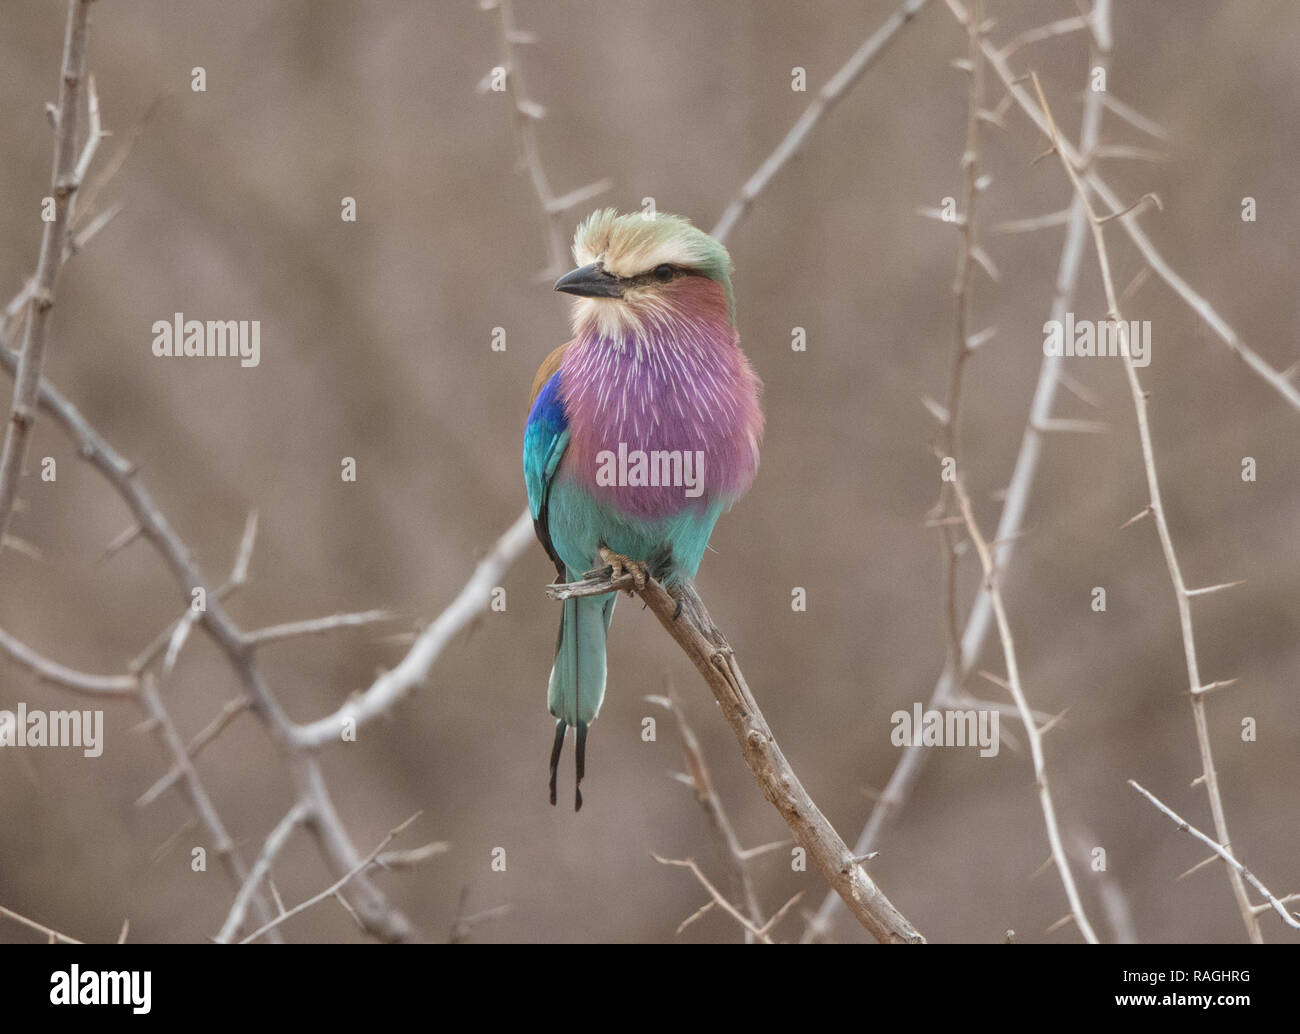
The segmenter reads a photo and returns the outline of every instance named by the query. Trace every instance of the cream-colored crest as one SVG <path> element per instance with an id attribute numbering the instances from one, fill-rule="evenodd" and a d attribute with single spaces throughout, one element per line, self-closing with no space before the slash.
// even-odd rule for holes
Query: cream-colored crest
<path id="1" fill-rule="evenodd" d="M 639 212 L 620 215 L 611 207 L 595 212 L 577 228 L 573 244 L 573 255 L 579 266 L 600 262 L 606 271 L 621 277 L 630 277 L 649 272 L 662 264 L 701 269 L 713 276 L 720 257 L 724 257 L 725 265 L 721 272 L 729 274 L 730 264 L 721 245 L 681 216 L 659 213 L 649 218 Z"/>

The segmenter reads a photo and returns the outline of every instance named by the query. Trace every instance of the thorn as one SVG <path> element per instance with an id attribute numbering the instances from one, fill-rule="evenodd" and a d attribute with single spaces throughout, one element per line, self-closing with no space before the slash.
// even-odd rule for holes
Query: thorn
<path id="1" fill-rule="evenodd" d="M 1093 151 L 1093 156 L 1097 158 L 1108 158 L 1125 159 L 1158 163 L 1169 161 L 1168 156 L 1161 152 L 1150 149 L 1135 147 L 1127 145 L 1107 145 L 1098 147 Z"/>
<path id="2" fill-rule="evenodd" d="M 1135 515 L 1129 519 L 1120 526 L 1120 530 L 1124 529 L 1144 518 L 1152 515 L 1152 508 L 1149 504 Z"/>
<path id="3" fill-rule="evenodd" d="M 24 539 L 14 535 L 6 534 L 0 537 L 0 549 L 9 549 L 38 561 L 44 559 L 41 551 L 33 544 Z"/>
<path id="4" fill-rule="evenodd" d="M 1148 192 L 1124 209 L 1115 212 L 1104 216 L 1098 217 L 1097 222 L 1103 224 L 1111 220 L 1120 218 L 1134 211 L 1148 201 L 1152 202 L 1158 211 L 1163 212 L 1163 207 L 1158 195 L 1152 192 Z"/>
<path id="5" fill-rule="evenodd" d="M 254 510 L 249 512 L 246 522 L 235 564 L 230 577 L 230 584 L 237 586 L 241 586 L 245 583 L 258 528 L 258 512 Z"/>
<path id="6" fill-rule="evenodd" d="M 1156 122 L 1143 115 L 1127 104 L 1116 99 L 1106 90 L 1100 93 L 1099 98 L 1102 104 L 1110 111 L 1136 128 L 1150 136 L 1160 140 L 1169 140 L 1169 133 Z"/>
<path id="7" fill-rule="evenodd" d="M 976 246 L 969 251 L 970 258 L 978 264 L 991 281 L 998 282 L 1000 278 L 1000 274 L 993 260 L 982 247 Z"/>
<path id="8" fill-rule="evenodd" d="M 981 670 L 977 673 L 982 677 L 1005 690 L 1010 691 L 1011 687 L 1009 682 L 985 670 Z"/>
<path id="9" fill-rule="evenodd" d="M 535 121 L 539 121 L 545 118 L 546 109 L 541 104 L 526 98 L 520 98 L 516 100 L 516 109 L 523 117 L 531 119 Z"/>
<path id="10" fill-rule="evenodd" d="M 1071 708 L 1067 707 L 1051 718 L 1039 728 L 1039 736 L 1044 736 L 1052 729 L 1061 722 Z"/>
<path id="11" fill-rule="evenodd" d="M 98 562 L 104 562 L 133 542 L 141 535 L 143 530 L 139 524 L 134 524 L 115 537 L 104 550 L 99 558 Z"/>
<path id="12" fill-rule="evenodd" d="M 553 198 L 545 203 L 544 207 L 548 214 L 562 213 L 578 206 L 596 196 L 609 190 L 613 184 L 613 180 L 608 177 L 574 190 L 558 198 Z"/>
<path id="13" fill-rule="evenodd" d="M 995 551 L 1005 544 L 1016 541 L 1025 537 L 1030 533 L 1030 529 L 1022 529 L 1014 533 L 988 542 L 990 549 Z"/>
<path id="14" fill-rule="evenodd" d="M 494 77 L 495 69 L 486 73 L 475 86 L 476 93 L 484 94 L 488 93 L 491 89 L 492 81 Z M 509 73 L 508 66 L 506 66 L 506 74 L 508 79 Z"/>
<path id="15" fill-rule="evenodd" d="M 1191 590 L 1186 590 L 1185 595 L 1189 597 L 1206 595 L 1226 589 L 1246 584 L 1246 580 L 1242 579 L 1229 582 Z"/>
<path id="16" fill-rule="evenodd" d="M 1058 379 L 1063 386 L 1084 403 L 1095 409 L 1104 408 L 1098 398 L 1063 369 L 1058 372 Z"/>
<path id="17" fill-rule="evenodd" d="M 1181 880 L 1190 875 L 1218 861 L 1222 861 L 1219 855 L 1212 855 L 1207 858 L 1197 863 L 1176 877 L 1176 881 Z"/>
<path id="18" fill-rule="evenodd" d="M 365 930 L 365 925 L 356 911 L 345 898 L 341 891 L 336 891 L 333 896 L 336 901 L 340 904 L 353 920 L 360 929 Z"/>
<path id="19" fill-rule="evenodd" d="M 921 400 L 927 409 L 936 419 L 942 425 L 947 427 L 950 422 L 950 416 L 948 410 L 939 403 L 928 396 L 922 395 Z"/>
<path id="20" fill-rule="evenodd" d="M 686 918 L 676 929 L 675 934 L 679 935 L 694 922 L 712 910 L 716 904 L 713 900 L 709 900 L 695 912 Z"/>
<path id="21" fill-rule="evenodd" d="M 989 327 L 967 338 L 966 343 L 966 348 L 970 353 L 981 347 L 996 336 L 997 331 L 996 327 Z"/>
<path id="22" fill-rule="evenodd" d="M 785 847 L 793 843 L 789 838 L 784 840 L 770 842 L 759 846 L 741 851 L 739 856 L 744 860 L 748 860 L 769 852 L 775 850 Z"/>
<path id="23" fill-rule="evenodd" d="M 197 619 L 197 612 L 189 609 L 185 615 L 177 624 L 170 639 L 163 663 L 162 672 L 164 677 L 170 674 L 189 635 Z"/>
<path id="24" fill-rule="evenodd" d="M 1066 224 L 1068 220 L 1070 210 L 1065 209 L 1040 216 L 1008 221 L 996 224 L 991 228 L 991 232 L 996 235 L 1000 235 L 1029 232 Z"/>
<path id="25" fill-rule="evenodd" d="M 1217 689 L 1225 688 L 1237 683 L 1240 679 L 1234 678 L 1233 679 L 1223 680 L 1200 686 L 1191 691 L 1193 696 L 1199 696 L 1207 694 Z"/>
<path id="26" fill-rule="evenodd" d="M 1075 921 L 1073 913 L 1068 913 L 1047 928 L 1046 933 L 1052 933 Z"/>
<path id="27" fill-rule="evenodd" d="M 1061 418 L 1050 418 L 1035 424 L 1035 429 L 1042 433 L 1109 433 L 1111 427 L 1103 422 Z"/>
<path id="28" fill-rule="evenodd" d="M 965 228 L 966 222 L 964 215 L 956 214 L 950 217 L 941 209 L 933 207 L 917 207 L 916 212 L 921 216 L 959 228 Z"/>
<path id="29" fill-rule="evenodd" d="M 88 242 L 124 210 L 125 202 L 118 202 L 101 212 L 71 235 L 66 246 L 69 254 L 76 254 L 82 250 Z"/>

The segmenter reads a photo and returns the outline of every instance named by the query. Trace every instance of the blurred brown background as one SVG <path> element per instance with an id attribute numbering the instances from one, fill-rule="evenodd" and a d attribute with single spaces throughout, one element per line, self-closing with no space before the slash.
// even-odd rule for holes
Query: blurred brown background
<path id="1" fill-rule="evenodd" d="M 519 456 L 529 383 L 541 359 L 567 336 L 567 303 L 536 277 L 546 260 L 542 220 L 515 155 L 505 97 L 473 89 L 500 57 L 496 20 L 469 2 L 102 2 L 93 9 L 89 56 L 110 130 L 101 164 L 157 101 L 130 157 L 101 197 L 126 209 L 63 273 L 46 372 L 141 474 L 214 582 L 228 572 L 248 510 L 262 517 L 251 582 L 229 605 L 244 627 L 381 605 L 404 615 L 396 625 L 268 648 L 262 669 L 293 719 L 321 717 L 404 652 L 377 639 L 436 616 L 525 503 Z M 933 0 L 730 236 L 742 340 L 766 386 L 767 438 L 756 488 L 720 524 L 698 582 L 796 771 L 850 844 L 897 760 L 888 716 L 927 698 L 943 663 L 938 533 L 922 524 L 939 488 L 923 394 L 941 397 L 950 354 L 955 233 L 915 212 L 958 193 L 967 81 L 947 63 L 965 52 L 964 30 Z M 507 612 L 489 615 L 440 659 L 426 688 L 323 760 L 338 807 L 362 853 L 416 808 L 425 812 L 404 843 L 445 838 L 452 851 L 417 870 L 376 877 L 430 938 L 445 938 L 464 887 L 471 911 L 509 903 L 510 913 L 475 930 L 479 941 L 666 941 L 705 897 L 687 873 L 655 864 L 649 853 L 696 857 L 721 879 L 705 819 L 686 788 L 667 777 L 682 764 L 673 722 L 642 700 L 671 671 L 746 845 L 784 837 L 700 680 L 650 616 L 624 599 L 611 632 L 609 698 L 591 737 L 583 813 L 546 805 L 546 687 L 559 611 L 542 593 L 551 571 L 539 546 L 509 572 Z M 1109 421 L 1109 435 L 1051 435 L 1008 581 L 1008 604 L 1030 702 L 1067 719 L 1046 738 L 1049 769 L 1063 823 L 1104 847 L 1142 940 L 1239 941 L 1245 933 L 1220 866 L 1174 881 L 1205 853 L 1124 784 L 1132 776 L 1208 832 L 1173 597 L 1151 522 L 1116 530 L 1147 501 L 1131 404 L 1117 359 L 1067 366 L 1104 404 L 1099 415 L 1063 394 L 1057 414 Z M 1190 585 L 1249 579 L 1195 605 L 1204 677 L 1242 680 L 1208 705 L 1234 847 L 1276 894 L 1300 890 L 1297 519 L 1300 417 L 1152 279 L 1126 313 L 1152 322 L 1154 363 L 1144 372 L 1169 520 Z M 612 176 L 604 203 L 635 209 L 646 195 L 708 228 L 820 87 L 896 3 L 587 3 L 518 1 L 518 23 L 541 38 L 523 51 L 529 93 L 549 110 L 539 140 L 556 192 Z M 1172 4 L 1149 0 L 1117 5 L 1110 90 L 1170 130 L 1164 164 L 1109 161 L 1102 171 L 1128 197 L 1155 189 L 1165 205 L 1142 222 L 1171 261 L 1276 368 L 1297 360 L 1299 6 L 1281 2 Z M 104 756 L 52 750 L 0 751 L 0 903 L 85 940 L 110 940 L 129 916 L 134 940 L 200 940 L 217 932 L 233 894 L 218 864 L 190 873 L 191 832 L 156 862 L 151 857 L 190 815 L 175 793 L 142 812 L 131 803 L 169 764 L 131 704 L 107 708 Z M 932 941 L 1078 940 L 1075 930 L 1044 931 L 1068 909 L 1048 851 L 1028 757 L 1004 746 L 999 758 L 939 750 L 870 871 Z M 0 625 L 37 649 L 87 671 L 116 672 L 180 611 L 178 588 L 147 545 L 95 562 L 129 518 L 120 502 L 45 418 L 31 453 L 58 459 L 56 484 L 29 475 L 12 530 L 43 555 L 0 554 Z M 1002 283 L 979 280 L 974 322 L 1000 331 L 969 365 L 964 414 L 966 472 L 991 535 L 1035 380 L 1063 230 L 992 238 L 991 223 L 1063 208 L 1070 188 L 1023 116 L 1013 110 L 1005 133 L 987 129 L 981 222 Z M 55 98 L 64 4 L 11 0 L 0 10 L 0 285 L 15 293 L 36 261 L 52 146 L 42 104 Z M 201 756 L 201 774 L 250 860 L 291 801 L 292 786 L 259 722 L 244 716 Z M 152 357 L 150 324 L 180 311 L 193 318 L 262 320 L 262 365 Z M 223 658 L 196 634 L 163 692 L 185 736 L 199 730 L 238 689 Z M 1080 33 L 1021 51 L 1015 67 L 1038 70 L 1062 124 L 1076 136 L 1088 46 Z M 275 869 L 285 902 L 299 901 L 331 882 L 309 837 L 300 833 Z M 769 912 L 801 888 L 814 909 L 826 886 L 776 852 L 755 865 L 760 895 Z M 88 706 L 0 662 L 0 708 Z M 1077 11 L 1072 2 L 990 2 L 994 39 Z M 285 927 L 296 941 L 360 937 L 343 910 L 326 903 Z M 1103 317 L 1096 262 L 1087 252 L 1076 313 Z M 692 926 L 683 940 L 737 940 L 735 925 L 715 914 Z M 1074 855 L 1089 915 L 1110 940 L 1094 877 Z M 1109 233 L 1121 286 L 1139 263 L 1117 227 Z M 1137 132 L 1107 115 L 1104 139 L 1148 146 Z M 358 483 L 340 482 L 340 456 L 358 458 Z M 791 67 L 806 67 L 810 93 L 790 91 Z M 807 587 L 808 613 L 790 611 L 791 586 Z M 357 197 L 358 223 L 339 220 L 341 197 Z M 0 941 L 40 938 L 0 920 Z M 1090 611 L 1092 586 L 1108 588 L 1108 612 Z M 644 715 L 659 717 L 658 742 L 640 740 Z M 1241 482 L 1241 457 L 1257 458 L 1258 483 Z M 1258 743 L 1240 742 L 1242 717 L 1258 720 Z M 794 325 L 808 328 L 808 352 L 790 351 Z M 1005 671 L 993 639 L 978 666 Z M 193 66 L 207 68 L 207 93 L 190 92 Z M 1258 222 L 1241 222 L 1244 195 L 1258 199 Z M 492 848 L 507 848 L 507 872 L 489 870 Z M 508 351 L 490 351 L 494 326 L 507 328 Z M 841 916 L 836 939 L 866 939 Z M 1296 939 L 1265 916 L 1269 940 Z"/>

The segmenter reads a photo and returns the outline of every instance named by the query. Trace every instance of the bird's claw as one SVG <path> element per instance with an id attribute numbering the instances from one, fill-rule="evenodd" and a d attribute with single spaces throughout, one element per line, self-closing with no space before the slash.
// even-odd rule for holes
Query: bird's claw
<path id="1" fill-rule="evenodd" d="M 610 576 L 611 580 L 617 580 L 626 573 L 632 575 L 634 586 L 637 591 L 644 589 L 649 578 L 647 565 L 643 562 L 633 560 L 623 555 L 614 552 L 604 545 L 597 548 L 602 561 L 610 567 L 611 572 Z M 633 595 L 633 590 L 628 588 L 627 592 L 629 596 Z"/>

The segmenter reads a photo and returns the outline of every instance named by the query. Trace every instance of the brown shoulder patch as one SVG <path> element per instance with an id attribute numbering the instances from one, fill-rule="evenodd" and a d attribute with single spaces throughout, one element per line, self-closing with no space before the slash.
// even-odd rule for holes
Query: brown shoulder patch
<path id="1" fill-rule="evenodd" d="M 560 368 L 564 353 L 570 343 L 564 343 L 547 356 L 541 365 L 532 383 L 529 404 L 531 408 L 541 390 L 550 379 Z"/>

